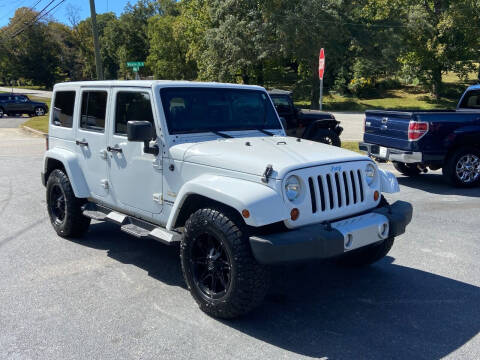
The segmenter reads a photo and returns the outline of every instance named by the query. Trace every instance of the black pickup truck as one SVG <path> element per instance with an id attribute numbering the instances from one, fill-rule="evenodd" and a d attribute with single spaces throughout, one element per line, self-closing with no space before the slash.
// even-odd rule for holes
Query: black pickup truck
<path id="1" fill-rule="evenodd" d="M 29 99 L 28 96 L 22 94 L 6 93 L 0 93 L 0 118 L 5 115 L 9 115 L 11 116 L 16 115 L 27 114 L 30 116 L 41 116 L 45 115 L 48 111 L 48 107 L 45 103 L 41 102 L 36 102 Z"/>
<path id="2" fill-rule="evenodd" d="M 341 145 L 340 136 L 343 130 L 339 123 L 332 114 L 320 111 L 300 109 L 294 106 L 291 95 L 291 92 L 287 91 L 274 89 L 268 92 L 273 102 L 280 117 L 285 120 L 284 125 L 286 128 L 287 135 L 302 138 L 340 147 Z"/>
<path id="3" fill-rule="evenodd" d="M 424 171 L 441 169 L 446 180 L 453 185 L 461 187 L 472 187 L 480 184 L 480 85 L 475 85 L 468 88 L 462 96 L 455 110 L 431 111 L 382 111 L 376 110 L 366 111 L 364 141 L 359 148 L 377 159 L 390 160 L 398 171 L 409 176 L 418 175 Z"/>

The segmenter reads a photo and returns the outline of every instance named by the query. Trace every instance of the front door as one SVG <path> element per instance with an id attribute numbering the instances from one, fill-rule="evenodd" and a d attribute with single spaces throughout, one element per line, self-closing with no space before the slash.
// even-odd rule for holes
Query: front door
<path id="1" fill-rule="evenodd" d="M 157 141 L 156 115 L 152 108 L 152 97 L 150 88 L 123 88 L 113 90 L 115 104 L 113 110 L 113 125 L 109 132 L 108 150 L 109 154 L 109 175 L 113 199 L 118 207 L 142 213 L 146 216 L 162 212 L 162 181 L 161 154 L 157 156 L 143 152 L 144 144 L 140 142 L 130 142 L 127 138 L 127 122 L 133 120 L 148 121 L 152 123 L 152 140 Z"/>
<path id="2" fill-rule="evenodd" d="M 101 199 L 108 195 L 107 162 L 106 143 L 106 122 L 107 106 L 109 102 L 109 94 L 107 89 L 82 89 L 80 96 L 81 102 L 81 108 L 75 142 L 79 159 L 81 169 L 91 193 L 92 197 Z"/>

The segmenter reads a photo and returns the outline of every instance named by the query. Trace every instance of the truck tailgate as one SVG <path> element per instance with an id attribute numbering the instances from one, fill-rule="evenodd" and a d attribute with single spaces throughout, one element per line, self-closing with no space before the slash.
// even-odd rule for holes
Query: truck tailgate
<path id="1" fill-rule="evenodd" d="M 372 110 L 370 110 L 365 112 L 365 125 L 364 142 L 397 149 L 406 150 L 406 151 L 411 150 L 411 143 L 408 139 L 408 133 L 409 123 L 413 117 L 413 113 L 409 112 Z"/>

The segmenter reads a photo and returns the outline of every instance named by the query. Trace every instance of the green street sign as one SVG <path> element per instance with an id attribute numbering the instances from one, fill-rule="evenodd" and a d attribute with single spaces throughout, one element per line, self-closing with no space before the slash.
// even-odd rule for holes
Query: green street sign
<path id="1" fill-rule="evenodd" d="M 131 67 L 136 68 L 142 67 L 144 66 L 144 62 L 127 62 L 127 67 Z M 135 70 L 133 71 L 137 71 L 139 70 Z"/>

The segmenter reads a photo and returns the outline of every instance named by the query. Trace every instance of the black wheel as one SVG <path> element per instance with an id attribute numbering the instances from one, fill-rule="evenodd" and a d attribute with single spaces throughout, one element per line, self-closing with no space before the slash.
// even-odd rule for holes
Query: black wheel
<path id="1" fill-rule="evenodd" d="M 227 209 L 205 208 L 197 211 L 190 216 L 185 225 L 185 230 L 180 251 L 183 274 L 189 290 L 202 311 L 213 317 L 224 318 L 232 318 L 246 314 L 260 305 L 268 290 L 269 278 L 269 272 L 267 268 L 257 263 L 252 254 L 247 235 L 242 219 L 233 212 Z"/>
<path id="2" fill-rule="evenodd" d="M 322 143 L 339 147 L 341 146 L 341 141 L 339 135 L 333 131 L 328 129 L 318 129 L 315 134 L 311 140 Z"/>
<path id="3" fill-rule="evenodd" d="M 37 116 L 41 116 L 45 115 L 45 109 L 42 107 L 36 107 L 34 110 L 34 115 Z"/>
<path id="4" fill-rule="evenodd" d="M 480 184 L 480 150 L 472 147 L 464 147 L 466 148 L 461 148 L 452 153 L 447 159 L 443 168 L 443 174 L 447 182 L 455 186 L 462 187 L 472 187 Z"/>
<path id="5" fill-rule="evenodd" d="M 342 266 L 349 266 L 356 267 L 367 266 L 372 264 L 380 260 L 387 255 L 392 247 L 394 242 L 394 237 L 385 240 L 381 242 L 370 245 L 359 249 L 353 250 L 338 258 L 336 263 Z"/>
<path id="6" fill-rule="evenodd" d="M 5 115 L 4 112 L 3 108 L 0 107 L 0 118 L 1 118 Z"/>
<path id="7" fill-rule="evenodd" d="M 87 231 L 90 224 L 90 218 L 85 217 L 82 213 L 81 208 L 84 200 L 76 198 L 67 175 L 62 171 L 56 168 L 50 175 L 47 182 L 46 193 L 47 208 L 51 222 L 57 234 L 63 237 L 80 237 Z"/>
<path id="8" fill-rule="evenodd" d="M 398 162 L 394 161 L 393 164 L 394 168 L 399 172 L 404 175 L 409 176 L 415 176 L 420 175 L 421 171 L 417 166 L 416 164 L 411 164 Z"/>

